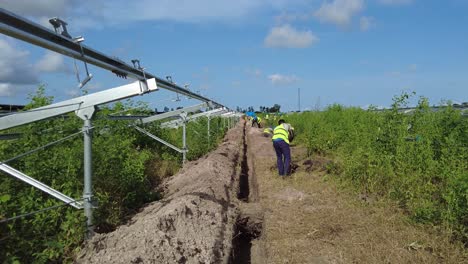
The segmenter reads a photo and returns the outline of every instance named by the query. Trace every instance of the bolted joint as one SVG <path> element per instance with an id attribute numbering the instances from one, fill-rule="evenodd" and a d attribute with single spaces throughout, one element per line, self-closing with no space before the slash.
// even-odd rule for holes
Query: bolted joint
<path id="1" fill-rule="evenodd" d="M 84 193 L 82 197 L 84 201 L 91 202 L 92 200 L 93 195 L 91 194 L 86 193 L 85 195 Z"/>

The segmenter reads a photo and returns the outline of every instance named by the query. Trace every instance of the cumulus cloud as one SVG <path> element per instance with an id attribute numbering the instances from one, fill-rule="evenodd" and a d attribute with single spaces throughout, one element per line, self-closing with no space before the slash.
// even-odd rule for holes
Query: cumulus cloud
<path id="1" fill-rule="evenodd" d="M 319 41 L 319 38 L 314 35 L 311 31 L 299 31 L 287 24 L 286 25 L 275 27 L 271 29 L 269 33 L 266 37 L 264 41 L 265 46 L 269 47 L 280 48 L 305 48 L 310 46 Z"/>
<path id="2" fill-rule="evenodd" d="M 47 51 L 43 57 L 35 64 L 35 67 L 38 72 L 49 72 L 47 73 L 56 72 L 61 72 L 70 73 L 71 69 L 65 64 L 64 60 L 64 56 L 55 52 Z"/>
<path id="3" fill-rule="evenodd" d="M 363 10 L 364 6 L 364 0 L 334 0 L 331 2 L 327 1 L 323 3 L 321 7 L 313 15 L 318 18 L 320 22 L 325 23 L 331 23 L 340 26 L 345 26 L 349 25 L 353 16 Z"/>
<path id="4" fill-rule="evenodd" d="M 379 0 L 379 3 L 386 5 L 406 5 L 411 4 L 415 1 L 411 0 Z"/>
<path id="5" fill-rule="evenodd" d="M 269 75 L 268 78 L 271 82 L 273 85 L 290 84 L 297 82 L 300 79 L 294 75 L 289 75 L 275 74 L 271 74 L 273 75 Z"/>
<path id="6" fill-rule="evenodd" d="M 1 87 L 0 91 L 0 95 L 5 96 L 12 96 L 19 90 L 24 88 L 24 86 L 39 84 L 39 77 L 41 73 L 52 73 L 56 72 L 71 73 L 71 69 L 64 63 L 63 55 L 51 52 L 47 52 L 35 63 L 31 63 L 30 52 L 15 46 L 15 41 L 7 38 L 0 38 L 0 83 Z"/>
<path id="7" fill-rule="evenodd" d="M 29 63 L 29 52 L 21 49 L 15 48 L 12 42 L 6 39 L 0 38 L 0 82 L 4 83 L 25 84 L 30 84 L 38 82 L 38 77 L 37 73 L 34 68 L 33 64 Z"/>
<path id="8" fill-rule="evenodd" d="M 360 18 L 360 30 L 363 31 L 367 31 L 374 27 L 375 27 L 375 19 L 372 17 L 366 17 L 364 16 Z"/>

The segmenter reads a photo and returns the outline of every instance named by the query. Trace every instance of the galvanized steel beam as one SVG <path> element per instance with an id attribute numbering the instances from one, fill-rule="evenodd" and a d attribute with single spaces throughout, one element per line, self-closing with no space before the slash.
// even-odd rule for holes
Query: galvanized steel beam
<path id="1" fill-rule="evenodd" d="M 15 169 L 8 165 L 4 163 L 0 163 L 0 170 L 38 189 L 44 192 L 49 194 L 54 197 L 78 209 L 83 209 L 83 204 L 68 196 L 56 190 L 37 180 L 27 175 L 20 171 Z"/>
<path id="2" fill-rule="evenodd" d="M 206 102 L 211 102 L 216 105 L 222 106 L 222 105 L 208 98 L 181 87 L 167 80 L 162 79 L 148 72 L 137 68 L 114 57 L 111 57 L 90 48 L 62 35 L 58 34 L 51 30 L 17 15 L 0 7 L 0 33 L 25 41 L 30 43 L 62 54 L 94 65 L 101 68 L 111 71 L 119 76 L 134 78 L 141 81 L 152 78 L 155 78 L 160 87 L 192 98 Z"/>
<path id="3" fill-rule="evenodd" d="M 33 109 L 28 111 L 20 112 L 0 118 L 0 130 L 6 129 L 37 121 L 75 111 L 79 112 L 84 111 L 89 108 L 93 108 L 98 105 L 104 104 L 139 95 L 143 93 L 143 89 L 149 92 L 156 91 L 158 88 L 155 79 L 150 79 L 144 82 L 140 81 L 99 92 L 75 98 L 46 106 Z"/>

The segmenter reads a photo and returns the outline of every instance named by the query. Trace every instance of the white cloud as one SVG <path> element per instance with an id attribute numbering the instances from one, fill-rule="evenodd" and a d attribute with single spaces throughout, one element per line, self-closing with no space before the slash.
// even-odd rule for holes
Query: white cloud
<path id="1" fill-rule="evenodd" d="M 14 95 L 14 93 L 12 85 L 9 83 L 0 83 L 0 96 L 8 97 Z"/>
<path id="2" fill-rule="evenodd" d="M 56 72 L 61 72 L 70 73 L 71 71 L 64 62 L 64 56 L 58 53 L 47 51 L 43 57 L 35 64 L 35 67 L 38 72 L 49 72 L 47 73 Z"/>
<path id="3" fill-rule="evenodd" d="M 319 41 L 319 38 L 313 35 L 311 31 L 299 31 L 287 24 L 285 25 L 272 28 L 267 36 L 264 41 L 265 46 L 269 47 L 286 48 L 306 48 Z"/>
<path id="4" fill-rule="evenodd" d="M 2 6 L 6 9 L 12 12 L 17 12 L 23 15 L 40 17 L 46 14 L 53 16 L 58 16 L 62 14 L 66 10 L 71 7 L 73 1 L 65 0 L 39 0 L 29 1 L 7 0 L 3 0 Z"/>
<path id="5" fill-rule="evenodd" d="M 309 20 L 312 16 L 309 12 L 307 13 L 303 12 L 301 13 L 295 12 L 297 13 L 288 13 L 283 11 L 280 15 L 275 16 L 275 20 L 277 24 L 292 23 L 290 22 L 299 21 L 305 21 Z"/>
<path id="6" fill-rule="evenodd" d="M 58 72 L 71 73 L 71 69 L 66 66 L 63 59 L 63 56 L 57 53 L 50 52 L 46 52 L 43 57 L 34 64 L 31 62 L 30 53 L 27 51 L 15 46 L 15 41 L 8 38 L 0 38 L 0 96 L 12 96 L 19 90 L 23 89 L 31 85 L 39 84 L 40 74 L 45 72 L 49 73 L 54 72 Z"/>
<path id="7" fill-rule="evenodd" d="M 290 84 L 291 84 L 298 81 L 300 79 L 294 75 L 289 75 L 275 74 L 271 74 L 273 75 L 269 75 L 268 78 L 271 82 L 273 85 Z"/>
<path id="8" fill-rule="evenodd" d="M 251 17 L 256 18 L 253 14 L 267 10 L 279 11 L 292 6 L 304 6 L 308 3 L 303 0 L 276 0 L 272 1 L 260 0 L 200 0 L 196 1 L 182 0 L 177 1 L 169 0 L 146 0 L 132 1 L 130 5 L 128 0 L 99 1 L 91 0 L 38 0 L 32 1 L 2 0 L 2 7 L 6 9 L 31 18 L 49 27 L 47 19 L 55 16 L 59 16 L 69 23 L 69 30 L 72 36 L 73 32 L 80 31 L 85 28 L 101 28 L 105 26 L 115 26 L 137 21 L 154 21 L 161 20 L 194 23 L 220 21 L 241 21 Z"/>
<path id="9" fill-rule="evenodd" d="M 375 19 L 372 17 L 366 17 L 364 16 L 360 18 L 360 27 L 361 31 L 367 31 L 374 27 L 375 27 Z"/>
<path id="10" fill-rule="evenodd" d="M 38 77 L 37 73 L 34 69 L 33 65 L 28 61 L 29 57 L 29 52 L 21 49 L 16 48 L 12 42 L 7 39 L 0 38 L 0 83 L 25 84 L 30 84 L 38 82 Z"/>
<path id="11" fill-rule="evenodd" d="M 406 5 L 411 4 L 415 1 L 413 0 L 379 0 L 379 3 L 386 5 Z"/>
<path id="12" fill-rule="evenodd" d="M 327 1 L 323 3 L 319 10 L 318 10 L 313 14 L 323 23 L 330 23 L 335 24 L 339 26 L 345 26 L 349 25 L 353 16 L 363 10 L 364 6 L 364 0 L 334 0 L 331 2 Z"/>

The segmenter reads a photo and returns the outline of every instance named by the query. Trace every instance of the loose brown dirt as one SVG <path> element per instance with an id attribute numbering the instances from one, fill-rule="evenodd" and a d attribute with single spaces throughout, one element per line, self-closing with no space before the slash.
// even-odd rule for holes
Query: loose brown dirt
<path id="1" fill-rule="evenodd" d="M 77 259 L 77 263 L 383 263 L 468 263 L 467 252 L 458 245 L 450 243 L 448 237 L 426 228 L 409 223 L 401 211 L 387 202 L 380 202 L 360 197 L 339 188 L 335 180 L 328 181 L 327 171 L 332 161 L 323 157 L 306 157 L 306 150 L 297 146 L 292 148 L 293 161 L 296 165 L 294 174 L 286 179 L 278 177 L 275 166 L 275 155 L 270 139 L 263 136 L 261 129 L 252 128 L 241 122 L 229 131 L 219 148 L 200 160 L 186 164 L 183 169 L 164 184 L 165 194 L 163 200 L 148 205 L 127 224 L 110 233 L 97 235 L 87 242 Z"/>
<path id="2" fill-rule="evenodd" d="M 111 233 L 95 235 L 86 245 L 76 260 L 77 263 L 227 263 L 229 259 L 238 213 L 236 196 L 237 192 L 240 156 L 242 148 L 242 134 L 243 126 L 239 124 L 228 132 L 224 141 L 216 150 L 200 160 L 186 164 L 181 171 L 164 184 L 165 190 L 164 199 L 150 204 L 132 218 L 130 222 Z"/>

